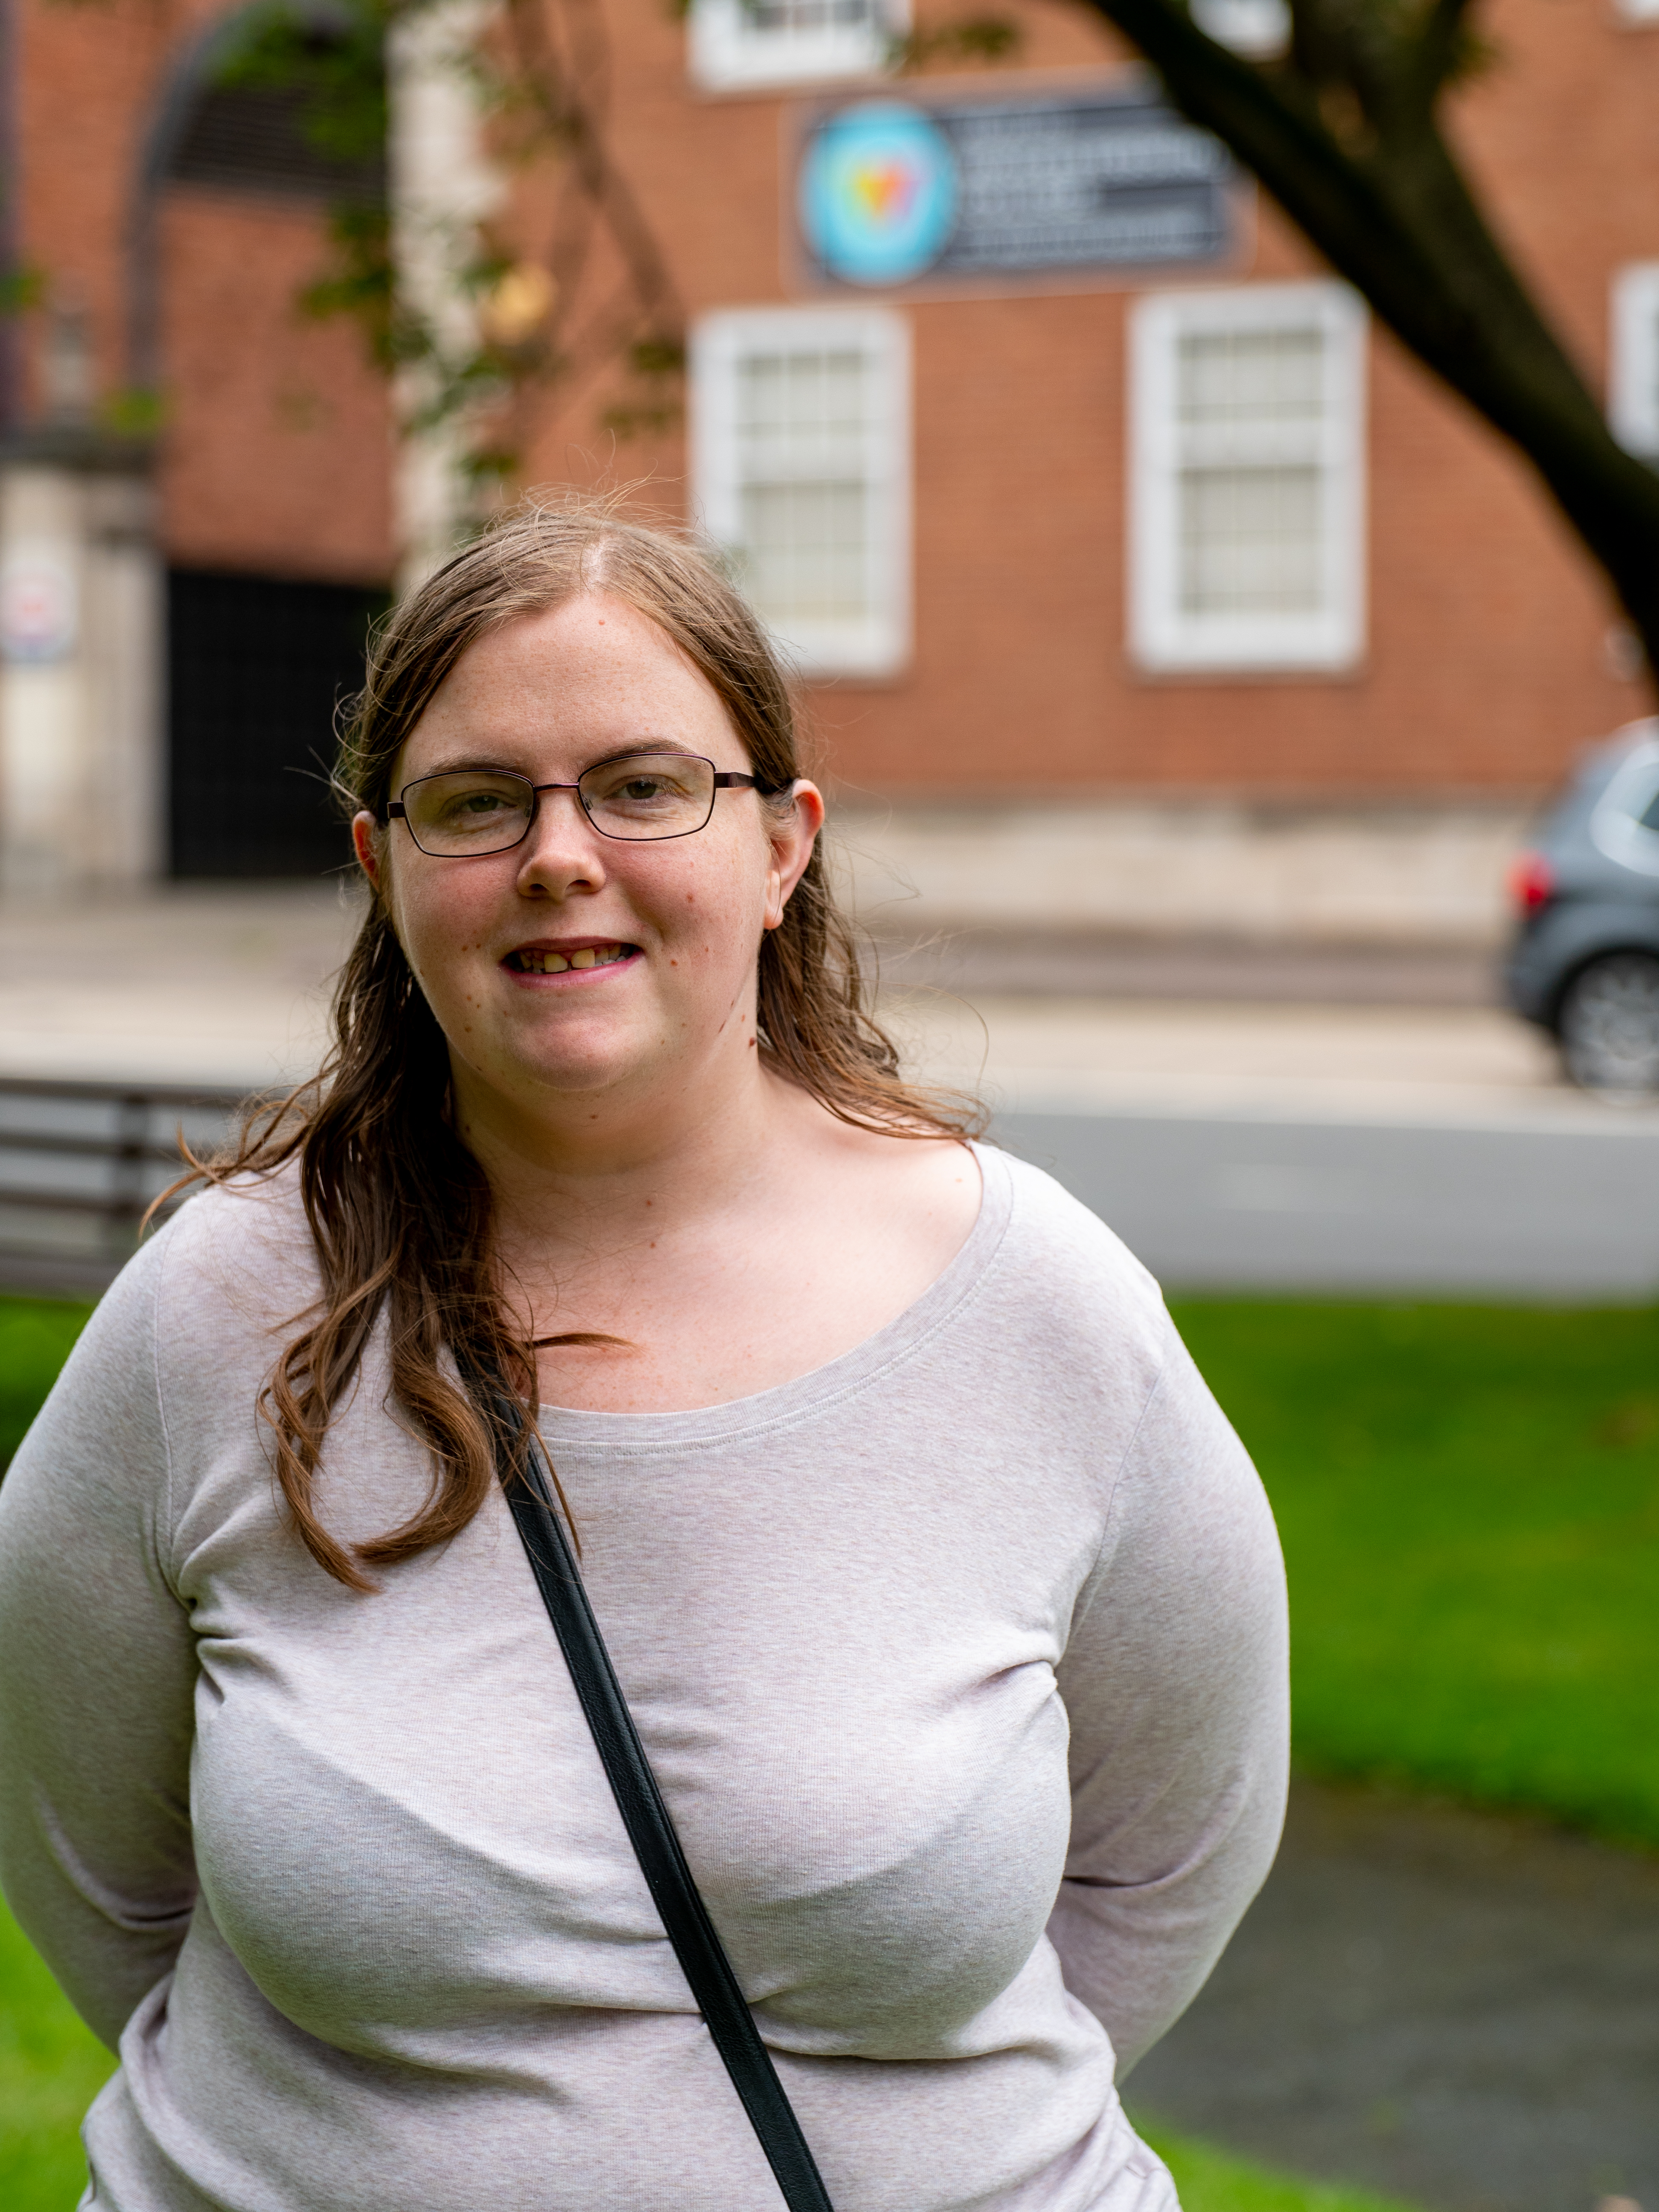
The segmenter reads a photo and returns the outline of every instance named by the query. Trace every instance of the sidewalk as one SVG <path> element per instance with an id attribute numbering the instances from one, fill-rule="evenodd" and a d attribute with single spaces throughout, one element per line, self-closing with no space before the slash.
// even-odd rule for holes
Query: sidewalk
<path id="1" fill-rule="evenodd" d="M 360 910 L 355 893 L 329 885 L 280 884 L 234 890 L 167 885 L 144 894 L 61 904 L 0 902 L 0 1073 L 259 1087 L 308 1073 L 321 1054 L 325 1032 L 326 982 L 349 945 Z"/>
<path id="2" fill-rule="evenodd" d="M 1659 1968 L 1659 1863 L 1521 1818 L 1304 1780 L 1294 1785 L 1284 1844 L 1266 1887 L 1191 2010 L 1128 2080 L 1129 2106 L 1266 2162 L 1454 2212 L 1589 2212 L 1600 2199 L 1659 2206 L 1659 2132 L 1654 2107 L 1659 2026 L 1652 1994 Z"/>
<path id="3" fill-rule="evenodd" d="M 1322 1004 L 1304 994 L 1320 987 L 1318 962 L 1264 955 L 1255 971 L 1238 951 L 1138 961 L 1110 949 L 1069 963 L 1066 982 L 1117 983 L 1118 995 L 1009 989 L 1009 965 L 981 945 L 951 988 L 908 984 L 902 962 L 883 1008 L 915 1073 L 932 1082 L 983 1088 L 998 1110 L 1258 1115 L 1605 1126 L 1612 1111 L 1563 1085 L 1547 1041 L 1492 1005 L 1365 1003 L 1366 976 L 1328 959 L 1328 987 L 1346 1002 Z M 324 1047 L 328 979 L 349 945 L 361 908 L 349 886 L 164 886 L 144 896 L 62 905 L 0 904 L 0 1073 L 265 1085 L 307 1073 Z M 1247 996 L 1254 971 L 1264 989 L 1299 994 L 1257 1001 Z"/>
<path id="4" fill-rule="evenodd" d="M 887 1000 L 883 1012 L 909 1064 L 930 1080 L 979 1089 L 998 1112 L 1283 1117 L 1465 1124 L 1603 1127 L 1616 1111 L 1565 1085 L 1547 1040 L 1503 1011 L 1487 1007 L 1286 1005 L 1275 1003 L 965 998 L 919 993 Z"/>

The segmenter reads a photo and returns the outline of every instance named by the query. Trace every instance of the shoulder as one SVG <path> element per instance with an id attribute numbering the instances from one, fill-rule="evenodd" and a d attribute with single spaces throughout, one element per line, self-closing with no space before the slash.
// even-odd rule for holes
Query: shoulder
<path id="1" fill-rule="evenodd" d="M 248 1267 L 257 1267 L 273 1280 L 301 1278 L 314 1285 L 317 1272 L 315 1252 L 301 1197 L 297 1162 L 290 1162 L 270 1174 L 242 1174 L 223 1183 L 209 1185 L 190 1198 L 150 1243 L 163 1249 L 165 1274 L 170 1287 L 204 1289 Z"/>
<path id="2" fill-rule="evenodd" d="M 160 1498 L 167 1488 L 171 1435 L 204 1397 L 239 1397 L 250 1406 L 270 1361 L 279 1322 L 316 1297 L 314 1261 L 307 1270 L 297 1235 L 306 1229 L 293 1178 L 211 1189 L 187 1201 L 167 1226 L 145 1242 L 96 1305 L 17 1455 L 4 1486 L 14 1516 L 32 1485 L 54 1495 L 80 1487 L 116 1510 L 121 1499 Z"/>
<path id="3" fill-rule="evenodd" d="M 1006 1186 L 1007 1218 L 997 1266 L 1004 1308 L 997 1334 L 1022 1331 L 1030 1346 L 1026 1357 L 1060 1410 L 1063 1427 L 1110 1442 L 1115 1534 L 1100 1554 L 1099 1568 L 1139 1558 L 1170 1542 L 1214 1544 L 1218 1573 L 1255 1562 L 1269 1592 L 1279 1588 L 1277 1542 L 1267 1504 L 1250 1459 L 1188 1352 L 1152 1275 L 1109 1229 L 1045 1172 L 1005 1153 L 986 1157 L 988 1202 L 999 1181 Z"/>
<path id="4" fill-rule="evenodd" d="M 187 1200 L 165 1227 L 146 1240 L 102 1298 L 81 1342 L 86 1357 L 108 1365 L 122 1361 L 143 1345 L 152 1349 L 152 1370 L 159 1382 L 179 1362 L 198 1372 L 210 1372 L 220 1362 L 239 1364 L 238 1354 L 269 1364 L 271 1335 L 314 1302 L 319 1292 L 319 1269 L 294 1168 L 264 1177 L 246 1176 L 203 1190 Z"/>
<path id="5" fill-rule="evenodd" d="M 1160 1384 L 1182 1372 L 1183 1352 L 1154 1281 L 1115 1235 L 1047 1174 L 992 1146 L 974 1147 L 984 1182 L 979 1217 L 956 1261 L 915 1314 L 914 1353 L 926 1362 L 935 1398 L 955 1424 L 982 1423 L 1042 1465 L 1080 1468 L 1091 1485 L 1120 1463 Z"/>
<path id="6" fill-rule="evenodd" d="M 984 1178 L 984 1207 L 1001 1228 L 994 1265 L 1002 1279 L 1001 1286 L 1061 1334 L 1107 1333 L 1134 1340 L 1150 1352 L 1166 1347 L 1175 1335 L 1156 1279 L 1103 1220 L 1069 1194 L 1050 1174 L 1008 1152 L 981 1144 L 974 1148 Z"/>

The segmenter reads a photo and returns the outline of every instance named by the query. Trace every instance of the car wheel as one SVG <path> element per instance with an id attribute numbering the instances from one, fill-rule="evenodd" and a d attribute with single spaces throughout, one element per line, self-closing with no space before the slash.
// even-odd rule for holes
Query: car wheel
<path id="1" fill-rule="evenodd" d="M 1563 994 L 1558 1027 L 1563 1060 L 1572 1080 L 1586 1089 L 1630 1093 L 1659 1091 L 1659 957 L 1644 952 L 1627 951 L 1602 956 L 1579 971 Z"/>

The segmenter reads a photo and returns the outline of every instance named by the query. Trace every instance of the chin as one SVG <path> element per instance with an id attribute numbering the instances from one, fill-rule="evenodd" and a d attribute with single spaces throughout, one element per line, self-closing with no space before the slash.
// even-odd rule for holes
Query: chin
<path id="1" fill-rule="evenodd" d="M 563 1093 L 603 1092 L 642 1071 L 649 1057 L 637 1042 L 614 1034 L 582 1036 L 568 1032 L 541 1036 L 522 1036 L 499 1041 L 489 1066 L 479 1073 L 510 1093 L 528 1085 Z"/>

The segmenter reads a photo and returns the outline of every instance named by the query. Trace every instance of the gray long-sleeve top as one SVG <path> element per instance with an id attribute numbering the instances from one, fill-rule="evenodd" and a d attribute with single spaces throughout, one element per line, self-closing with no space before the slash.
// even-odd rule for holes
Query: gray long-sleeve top
<path id="1" fill-rule="evenodd" d="M 732 1404 L 666 1416 L 548 1411 L 542 1425 L 581 1531 L 589 1590 L 690 1861 L 841 2212 L 1165 2212 L 1170 2181 L 1122 2118 L 1113 2078 L 1171 2024 L 1200 1984 L 1271 1862 L 1282 1812 L 1286 1750 L 1285 1633 L 1279 1555 L 1261 1489 L 1139 1268 L 1107 1231 L 1039 1172 L 984 1151 L 985 1200 L 968 1244 L 920 1302 L 861 1346 L 797 1381 Z M 323 1575 L 281 1512 L 254 1404 L 291 1316 L 315 1296 L 316 1272 L 291 1182 L 194 1200 L 105 1297 L 0 1491 L 0 1871 L 11 1906 L 88 2021 L 122 2056 L 86 2127 L 95 2205 L 125 2212 L 775 2212 L 776 2190 L 695 2009 L 624 1837 L 504 1502 L 360 1595 Z M 331 1433 L 319 1494 L 331 1527 L 361 1539 L 403 1520 L 427 1492 L 427 1456 L 396 1420 L 379 1347 Z"/>

